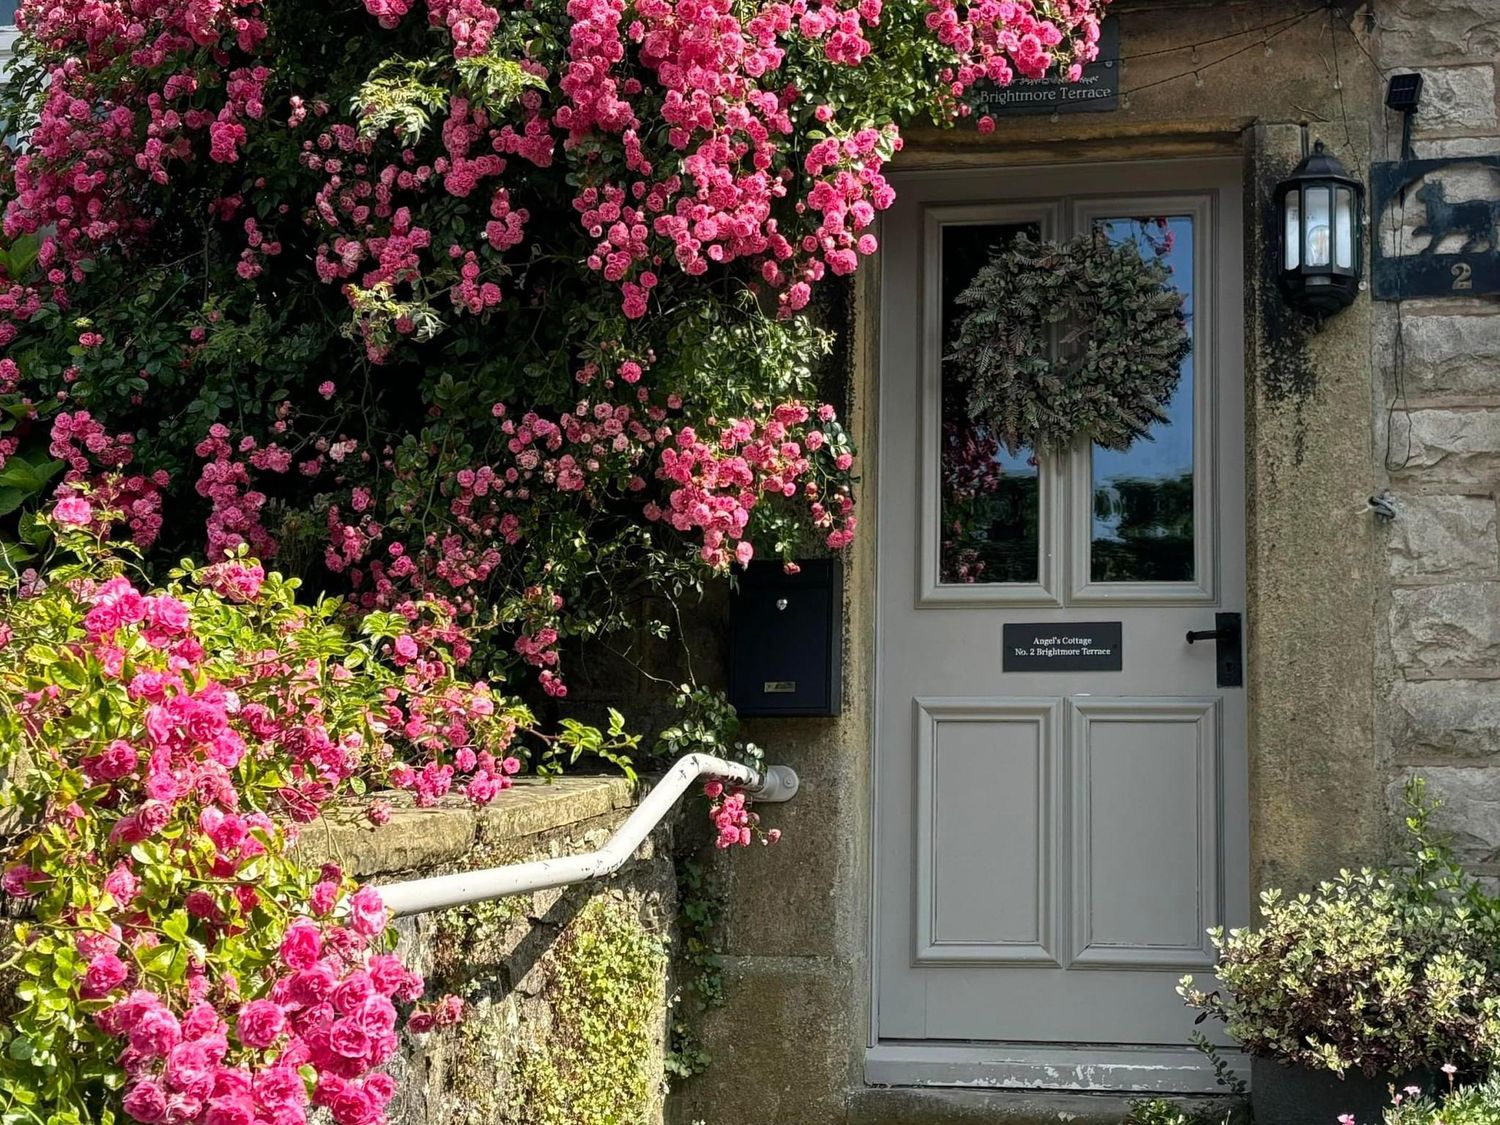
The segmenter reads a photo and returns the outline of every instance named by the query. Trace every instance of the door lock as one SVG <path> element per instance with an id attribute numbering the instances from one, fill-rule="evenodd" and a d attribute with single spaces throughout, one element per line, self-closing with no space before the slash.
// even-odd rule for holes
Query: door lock
<path id="1" fill-rule="evenodd" d="M 1216 628 L 1212 630 L 1192 631 L 1186 634 L 1187 644 L 1192 645 L 1199 641 L 1214 640 L 1217 646 L 1217 683 L 1220 688 L 1237 688 L 1243 686 L 1243 666 L 1242 643 L 1243 638 L 1242 615 L 1238 613 L 1217 613 L 1216 618 Z"/>

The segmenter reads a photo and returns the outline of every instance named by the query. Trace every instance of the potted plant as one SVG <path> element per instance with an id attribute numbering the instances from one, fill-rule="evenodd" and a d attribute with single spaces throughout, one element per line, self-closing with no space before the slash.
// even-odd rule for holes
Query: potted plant
<path id="1" fill-rule="evenodd" d="M 1260 926 L 1212 934 L 1219 956 L 1216 986 L 1206 991 L 1186 976 L 1177 989 L 1200 1020 L 1217 1019 L 1252 1057 L 1251 1097 L 1256 1119 L 1269 1125 L 1326 1125 L 1349 1113 L 1359 1121 L 1379 1121 L 1391 1090 L 1417 1085 L 1430 1089 L 1445 1063 L 1466 1075 L 1486 1073 L 1500 1048 L 1500 906 L 1462 871 L 1447 846 L 1431 838 L 1428 806 L 1419 780 L 1407 789 L 1410 867 L 1343 873 L 1311 894 L 1289 896 L 1275 890 L 1262 894 Z"/>

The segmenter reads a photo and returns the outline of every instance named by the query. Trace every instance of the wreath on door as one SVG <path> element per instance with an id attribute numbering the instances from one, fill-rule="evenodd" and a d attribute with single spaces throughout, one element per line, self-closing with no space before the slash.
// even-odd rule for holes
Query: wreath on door
<path id="1" fill-rule="evenodd" d="M 1170 286 L 1170 273 L 1160 261 L 1143 259 L 1133 239 L 1115 245 L 1098 230 L 1062 244 L 1021 236 L 993 254 L 956 301 L 964 312 L 956 324 L 956 343 L 945 361 L 957 379 L 971 419 L 1014 455 L 1024 448 L 1039 452 L 1067 450 L 1081 436 L 1109 449 L 1125 450 L 1167 416 L 1165 411 L 1180 380 L 1182 362 L 1192 349 L 1181 294 Z"/>

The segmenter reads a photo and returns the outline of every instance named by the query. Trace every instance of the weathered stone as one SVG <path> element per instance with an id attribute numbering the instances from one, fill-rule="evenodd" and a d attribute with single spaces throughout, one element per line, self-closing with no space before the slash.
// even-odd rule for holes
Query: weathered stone
<path id="1" fill-rule="evenodd" d="M 468 1001 L 462 1022 L 420 1037 L 405 1037 L 389 1068 L 398 1088 L 389 1114 L 392 1125 L 508 1125 L 561 1118 L 573 1107 L 572 1069 L 589 1062 L 591 1112 L 571 1118 L 582 1121 L 626 1120 L 654 1125 L 662 1120 L 669 1016 L 666 940 L 676 912 L 675 875 L 668 846 L 644 848 L 617 879 L 398 919 L 401 955 L 429 981 L 429 995 L 460 994 Z M 596 848 L 625 817 L 623 808 L 599 818 L 599 790 L 617 792 L 610 779 L 577 778 L 555 787 L 521 787 L 533 819 L 544 805 L 553 827 L 505 842 L 519 861 Z M 645 989 L 600 994 L 583 982 L 577 964 L 580 935 L 585 935 L 598 956 Z M 594 1060 L 598 1044 L 581 1046 L 577 1026 L 590 1005 L 605 1005 L 592 1013 L 621 1043 L 617 1058 Z M 441 808 L 419 820 L 408 816 L 401 835 L 413 835 L 415 824 L 433 832 L 446 819 L 464 821 L 459 809 Z M 581 823 L 568 823 L 557 809 L 570 805 Z M 488 861 L 484 853 L 470 854 L 470 865 Z"/>
<path id="2" fill-rule="evenodd" d="M 1142 1099 L 1139 1095 L 1076 1094 L 1044 1091 L 876 1088 L 859 1090 L 852 1099 L 847 1125 L 1037 1125 L 1041 1122 L 1067 1122 L 1071 1125 L 1114 1125 L 1129 1118 L 1132 1105 Z M 1244 1106 L 1232 1097 L 1183 1099 L 1183 1113 L 1201 1114 L 1201 1120 L 1229 1121 L 1239 1125 L 1249 1117 Z"/>
<path id="3" fill-rule="evenodd" d="M 1392 694 L 1391 737 L 1395 752 L 1404 759 L 1483 758 L 1500 754 L 1500 681 L 1434 680 L 1417 682 L 1397 681 Z"/>
<path id="4" fill-rule="evenodd" d="M 1413 154 L 1420 159 L 1449 158 L 1495 155 L 1500 152 L 1500 138 L 1492 136 L 1475 137 L 1437 137 L 1413 142 Z"/>
<path id="5" fill-rule="evenodd" d="M 1415 128 L 1420 131 L 1471 131 L 1493 128 L 1497 123 L 1495 73 L 1492 64 L 1476 66 L 1422 68 L 1424 87 L 1421 105 L 1415 119 Z"/>
<path id="6" fill-rule="evenodd" d="M 352 875 L 361 878 L 420 870 L 429 871 L 464 864 L 480 842 L 521 841 L 609 814 L 632 804 L 633 785 L 624 777 L 564 777 L 549 783 L 534 779 L 522 779 L 492 806 L 478 810 L 461 797 L 449 797 L 439 808 L 412 808 L 405 794 L 383 795 L 397 805 L 387 823 L 376 827 L 368 822 L 360 805 L 335 810 L 304 828 L 298 847 L 301 855 L 313 862 L 337 861 Z"/>
<path id="7" fill-rule="evenodd" d="M 1424 62 L 1464 58 L 1487 59 L 1500 55 L 1500 12 L 1490 0 L 1401 0 L 1379 5 L 1380 46 L 1383 63 L 1394 66 L 1410 66 Z"/>
<path id="8" fill-rule="evenodd" d="M 1491 495 L 1440 495 L 1402 494 L 1397 497 L 1399 514 L 1389 527 L 1388 560 L 1391 573 L 1398 577 L 1435 576 L 1477 577 L 1494 575 L 1500 559 L 1500 544 L 1496 532 L 1496 504 Z"/>
<path id="9" fill-rule="evenodd" d="M 1433 826 L 1441 833 L 1451 838 L 1457 855 L 1468 863 L 1488 863 L 1500 858 L 1500 770 L 1486 767 L 1442 766 L 1411 769 L 1403 772 L 1392 782 L 1388 796 L 1393 809 L 1399 809 L 1404 786 L 1410 777 L 1417 774 L 1426 780 L 1427 795 L 1437 801 L 1437 807 L 1433 815 Z"/>
<path id="10" fill-rule="evenodd" d="M 1391 640 L 1397 662 L 1401 667 L 1431 671 L 1500 667 L 1500 583 L 1460 582 L 1445 585 L 1394 590 L 1391 613 Z"/>
<path id="11" fill-rule="evenodd" d="M 1408 317 L 1403 324 L 1407 393 L 1416 396 L 1451 394 L 1462 395 L 1500 395 L 1500 316 L 1466 316 L 1434 315 Z"/>
<path id="12" fill-rule="evenodd" d="M 759 1125 L 832 1125 L 845 1119 L 844 1096 L 850 1085 L 852 1049 L 862 1031 L 849 997 L 855 982 L 847 964 L 815 958 L 730 959 L 724 970 L 727 1004 L 703 1018 L 705 1041 L 717 1045 L 709 1073 L 674 1090 L 671 1120 L 682 1125 L 699 1120 L 718 1124 L 732 1118 Z M 732 1116 L 723 1099 L 734 1090 Z"/>
<path id="13" fill-rule="evenodd" d="M 1392 420 L 1391 459 L 1402 464 L 1402 471 L 1410 475 L 1424 469 L 1423 480 L 1485 484 L 1500 477 L 1500 410 L 1475 409 L 1463 410 L 1425 409 L 1396 413 Z"/>

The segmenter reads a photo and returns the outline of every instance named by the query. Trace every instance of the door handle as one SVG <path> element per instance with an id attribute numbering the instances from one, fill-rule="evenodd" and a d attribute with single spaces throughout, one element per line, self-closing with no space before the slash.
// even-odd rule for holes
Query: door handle
<path id="1" fill-rule="evenodd" d="M 1186 641 L 1190 646 L 1199 641 L 1215 640 L 1217 651 L 1217 683 L 1220 688 L 1237 688 L 1243 686 L 1243 657 L 1242 652 L 1243 636 L 1242 615 L 1238 613 L 1217 613 L 1216 618 L 1216 628 L 1212 630 L 1191 631 L 1186 634 Z"/>

